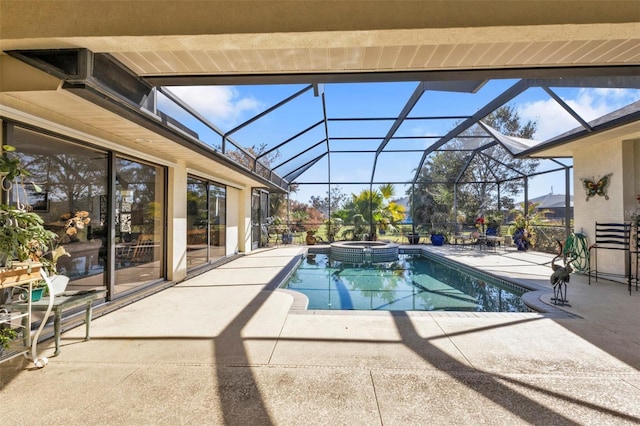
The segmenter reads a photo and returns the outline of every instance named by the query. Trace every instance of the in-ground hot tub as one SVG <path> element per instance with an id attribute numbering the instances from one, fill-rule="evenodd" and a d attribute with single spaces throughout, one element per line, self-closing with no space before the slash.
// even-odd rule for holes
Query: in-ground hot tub
<path id="1" fill-rule="evenodd" d="M 392 262 L 397 260 L 399 247 L 397 244 L 383 242 L 369 241 L 344 241 L 331 243 L 330 256 L 332 260 L 351 263 L 365 263 L 388 262 Z"/>

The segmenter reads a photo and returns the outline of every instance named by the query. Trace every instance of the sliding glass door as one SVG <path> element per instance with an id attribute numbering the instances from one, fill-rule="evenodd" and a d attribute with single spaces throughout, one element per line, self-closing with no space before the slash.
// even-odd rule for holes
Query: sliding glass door
<path id="1" fill-rule="evenodd" d="M 115 165 L 116 184 L 115 229 L 116 240 L 115 245 L 115 289 L 116 293 L 128 290 L 149 282 L 165 278 L 165 168 L 124 158 L 116 158 Z"/>
<path id="2" fill-rule="evenodd" d="M 224 186 L 195 177 L 188 177 L 187 189 L 187 261 L 189 270 L 212 262 L 226 255 L 226 190 Z"/>

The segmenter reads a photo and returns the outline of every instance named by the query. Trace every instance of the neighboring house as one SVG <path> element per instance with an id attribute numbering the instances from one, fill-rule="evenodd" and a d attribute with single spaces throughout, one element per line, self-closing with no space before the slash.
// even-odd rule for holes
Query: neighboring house
<path id="1" fill-rule="evenodd" d="M 566 203 L 565 194 L 555 194 L 552 192 L 548 194 L 528 200 L 530 204 L 537 204 L 535 208 L 536 211 L 545 210 L 551 211 L 545 216 L 550 220 L 564 223 L 566 215 Z M 571 218 L 573 218 L 573 196 L 570 194 L 570 200 L 569 213 Z"/>

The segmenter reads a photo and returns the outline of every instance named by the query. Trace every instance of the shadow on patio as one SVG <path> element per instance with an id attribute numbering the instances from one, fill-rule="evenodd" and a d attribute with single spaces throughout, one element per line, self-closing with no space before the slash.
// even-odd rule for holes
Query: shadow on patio
<path id="1" fill-rule="evenodd" d="M 580 314 L 596 310 L 583 303 L 579 290 L 570 287 L 569 298 L 578 317 L 524 313 L 505 314 L 385 312 L 289 312 L 292 297 L 283 291 L 272 291 L 269 286 L 299 252 L 299 247 L 257 252 L 95 320 L 92 341 L 79 343 L 83 330 L 75 329 L 64 334 L 62 353 L 40 371 L 19 371 L 10 381 L 3 367 L 2 402 L 15 407 L 26 399 L 36 403 L 24 416 L 28 424 L 108 424 L 182 424 L 198 422 L 233 425 L 308 424 L 467 424 L 471 423 L 512 424 L 632 424 L 640 422 L 639 344 L 624 333 L 610 333 L 611 323 L 600 323 L 600 316 Z M 481 263 L 494 273 L 508 273 L 509 266 L 519 268 L 525 263 L 535 264 L 519 278 L 543 284 L 549 269 L 545 256 L 522 259 L 509 255 L 444 254 Z M 636 301 L 638 295 L 629 296 L 619 284 L 607 290 Z M 599 283 L 583 291 L 604 291 L 605 284 Z M 44 388 L 53 399 L 32 390 Z"/>

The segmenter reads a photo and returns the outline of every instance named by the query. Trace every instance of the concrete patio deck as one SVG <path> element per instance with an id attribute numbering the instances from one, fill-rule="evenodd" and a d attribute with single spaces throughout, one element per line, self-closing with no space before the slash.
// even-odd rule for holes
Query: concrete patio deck
<path id="1" fill-rule="evenodd" d="M 22 359 L 0 365 L 0 400 L 4 409 L 12 411 L 12 422 L 33 425 L 164 425 L 189 424 L 224 425 L 381 425 L 472 424 L 607 425 L 640 424 L 640 292 L 628 293 L 626 285 L 603 281 L 588 286 L 585 277 L 573 274 L 568 294 L 572 306 L 548 313 L 344 312 L 302 312 L 291 308 L 294 298 L 285 291 L 264 288 L 304 248 L 290 246 L 253 253 L 92 321 L 92 340 L 85 342 L 83 326 L 62 334 L 62 352 L 39 371 Z M 533 252 L 495 252 L 428 247 L 432 251 L 498 275 L 546 287 L 542 300 L 549 302 L 550 255 Z M 53 354 L 53 341 L 41 345 L 46 356 Z"/>

